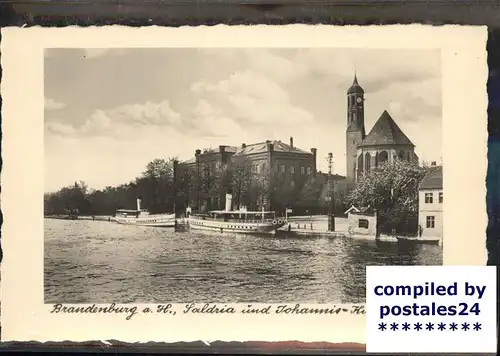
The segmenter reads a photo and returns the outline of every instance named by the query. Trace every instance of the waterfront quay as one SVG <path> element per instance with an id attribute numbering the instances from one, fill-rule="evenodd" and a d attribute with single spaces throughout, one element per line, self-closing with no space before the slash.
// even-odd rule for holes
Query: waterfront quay
<path id="1" fill-rule="evenodd" d="M 339 217 L 335 217 L 335 231 L 328 231 L 328 217 L 325 215 L 311 215 L 307 216 L 288 216 L 288 224 L 277 230 L 276 235 L 281 236 L 321 237 L 345 237 L 349 236 L 348 227 L 349 226 L 347 218 Z M 104 216 L 83 216 L 79 215 L 75 220 L 99 221 L 105 221 L 115 223 L 114 217 L 108 215 Z M 53 215 L 45 217 L 48 219 L 72 220 L 66 215 Z M 183 226 L 187 225 L 186 219 L 180 218 L 177 220 L 177 224 Z"/>
<path id="2" fill-rule="evenodd" d="M 349 236 L 349 224 L 347 218 L 335 217 L 335 231 L 328 231 L 328 217 L 325 215 L 311 215 L 309 216 L 292 216 L 288 218 L 288 224 L 277 230 L 277 235 L 312 237 L 345 237 Z"/>

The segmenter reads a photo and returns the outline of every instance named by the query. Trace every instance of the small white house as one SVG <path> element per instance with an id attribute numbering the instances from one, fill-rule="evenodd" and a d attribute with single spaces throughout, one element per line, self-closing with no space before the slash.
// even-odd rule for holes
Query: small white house
<path id="1" fill-rule="evenodd" d="M 443 180 L 443 166 L 432 165 L 419 186 L 419 234 L 423 237 L 442 238 L 443 234 Z"/>

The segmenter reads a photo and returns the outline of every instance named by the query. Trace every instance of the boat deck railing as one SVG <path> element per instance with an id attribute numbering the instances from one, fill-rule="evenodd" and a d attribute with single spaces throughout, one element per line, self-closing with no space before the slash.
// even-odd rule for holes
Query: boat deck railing
<path id="1" fill-rule="evenodd" d="M 209 221 L 224 222 L 245 223 L 272 223 L 273 221 L 277 221 L 282 220 L 280 221 L 285 222 L 285 220 L 284 219 L 274 218 L 269 218 L 261 219 L 263 218 L 247 219 L 240 219 L 232 218 L 228 219 L 220 218 L 215 218 L 208 216 L 204 217 L 194 216 L 189 217 L 192 219 Z"/>

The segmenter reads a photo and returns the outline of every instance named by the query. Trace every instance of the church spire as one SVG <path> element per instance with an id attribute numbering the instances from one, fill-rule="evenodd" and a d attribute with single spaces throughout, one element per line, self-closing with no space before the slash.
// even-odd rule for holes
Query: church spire
<path id="1" fill-rule="evenodd" d="M 348 94 L 364 94 L 364 91 L 358 82 L 356 70 L 354 73 L 354 78 L 353 83 L 349 89 L 348 92 Z"/>

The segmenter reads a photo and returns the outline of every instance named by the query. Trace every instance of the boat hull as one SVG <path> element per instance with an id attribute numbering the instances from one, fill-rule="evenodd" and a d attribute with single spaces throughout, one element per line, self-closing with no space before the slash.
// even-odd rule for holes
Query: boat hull
<path id="1" fill-rule="evenodd" d="M 228 233 L 264 235 L 270 234 L 274 235 L 278 229 L 285 225 L 287 223 L 282 221 L 280 224 L 273 224 L 270 222 L 238 222 L 197 219 L 189 218 L 189 228 L 193 230 L 209 231 L 219 233 Z"/>
<path id="2" fill-rule="evenodd" d="M 440 238 L 414 238 L 398 237 L 398 243 L 403 244 L 423 244 L 434 245 L 438 245 L 442 242 Z"/>
<path id="3" fill-rule="evenodd" d="M 117 223 L 127 225 L 145 226 L 158 227 L 175 227 L 176 221 L 175 215 L 171 214 L 172 215 L 150 215 L 142 217 L 116 217 L 115 220 Z"/>

